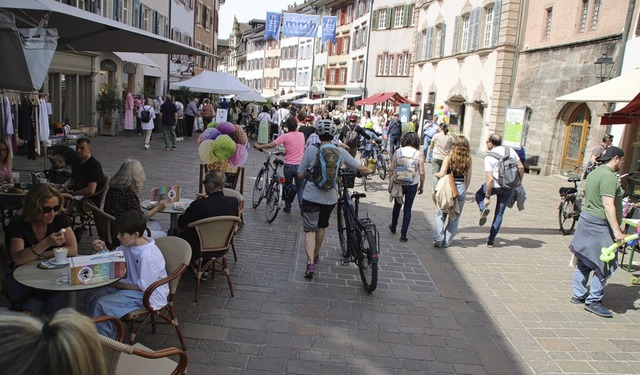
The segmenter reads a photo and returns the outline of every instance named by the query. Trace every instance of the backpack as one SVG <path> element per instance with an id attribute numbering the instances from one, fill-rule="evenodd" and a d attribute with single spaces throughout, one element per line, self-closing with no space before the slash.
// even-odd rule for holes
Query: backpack
<path id="1" fill-rule="evenodd" d="M 416 150 L 413 155 L 409 156 L 402 155 L 402 151 L 400 151 L 402 157 L 397 158 L 396 165 L 394 171 L 394 182 L 401 185 L 412 185 L 414 182 L 416 176 L 416 172 L 418 168 L 419 162 L 415 160 L 416 153 L 420 152 Z"/>
<path id="2" fill-rule="evenodd" d="M 505 155 L 503 156 L 495 152 L 491 152 L 487 155 L 499 159 L 498 168 L 498 185 L 502 188 L 512 189 L 521 184 L 521 177 L 518 168 L 517 160 L 510 156 L 510 149 L 508 146 L 504 146 L 505 151 Z"/>
<path id="3" fill-rule="evenodd" d="M 314 162 L 310 180 L 321 190 L 330 190 L 337 187 L 338 175 L 338 169 L 342 161 L 339 148 L 333 144 L 328 144 L 314 144 L 313 146 L 318 147 L 318 151 Z"/>
<path id="4" fill-rule="evenodd" d="M 281 109 L 279 109 L 278 112 L 278 117 L 280 122 L 280 126 L 284 129 L 286 124 L 286 120 L 289 118 L 290 114 L 290 112 L 285 115 L 283 115 L 283 113 Z"/>
<path id="5" fill-rule="evenodd" d="M 353 125 L 353 128 L 351 125 L 347 125 L 348 129 L 344 137 L 344 142 L 347 146 L 352 147 L 356 147 L 358 144 L 359 139 L 359 135 L 357 131 L 356 132 L 357 125 Z"/>
<path id="6" fill-rule="evenodd" d="M 145 106 L 143 106 L 140 115 L 141 122 L 149 123 L 152 119 L 151 113 L 150 111 L 151 107 Z"/>

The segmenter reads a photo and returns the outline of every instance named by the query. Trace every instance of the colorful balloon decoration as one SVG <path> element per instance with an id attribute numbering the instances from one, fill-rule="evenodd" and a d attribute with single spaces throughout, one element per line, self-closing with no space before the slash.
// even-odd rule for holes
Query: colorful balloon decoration
<path id="1" fill-rule="evenodd" d="M 227 171 L 231 171 L 235 168 L 242 166 L 247 160 L 250 147 L 248 139 L 241 127 L 232 124 L 228 122 L 221 122 L 219 123 L 212 123 L 207 128 L 198 138 L 198 150 L 201 160 L 212 169 Z"/>

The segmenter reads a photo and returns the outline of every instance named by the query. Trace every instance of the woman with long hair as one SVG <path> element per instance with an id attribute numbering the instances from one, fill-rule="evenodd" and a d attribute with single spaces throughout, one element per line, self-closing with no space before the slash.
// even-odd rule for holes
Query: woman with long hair
<path id="1" fill-rule="evenodd" d="M 391 161 L 390 166 L 391 173 L 390 180 L 394 181 L 396 166 L 400 161 L 405 168 L 410 163 L 416 171 L 412 184 L 401 185 L 403 199 L 401 204 L 398 199 L 394 199 L 394 205 L 392 213 L 392 221 L 388 228 L 395 234 L 401 208 L 403 208 L 403 217 L 400 242 L 407 242 L 407 233 L 412 214 L 412 207 L 416 194 L 422 194 L 424 182 L 424 159 L 420 149 L 420 143 L 418 135 L 414 132 L 406 133 L 402 136 L 399 148 L 394 151 Z M 390 183 L 390 192 L 392 188 Z"/>
<path id="2" fill-rule="evenodd" d="M 11 150 L 8 143 L 4 138 L 0 138 L 0 184 L 7 184 L 13 182 L 12 171 L 12 157 Z"/>
<path id="3" fill-rule="evenodd" d="M 138 194 L 142 189 L 146 176 L 143 167 L 139 161 L 130 158 L 123 162 L 120 168 L 113 177 L 110 182 L 105 199 L 104 211 L 113 216 L 117 219 L 122 213 L 132 210 L 136 210 L 142 212 Z M 165 202 L 159 202 L 155 207 L 148 211 L 146 216 L 147 220 L 147 226 L 151 233 L 151 237 L 155 239 L 166 236 L 166 232 L 162 230 L 160 222 L 151 219 L 157 212 L 165 208 Z M 115 226 L 112 226 L 112 239 L 116 239 Z"/>
<path id="4" fill-rule="evenodd" d="M 469 142 L 465 136 L 459 135 L 454 139 L 450 153 L 443 160 L 441 169 L 434 176 L 439 179 L 450 173 L 453 175 L 458 195 L 457 201 L 460 215 L 461 215 L 465 201 L 466 191 L 470 183 L 472 171 L 472 162 Z M 434 236 L 433 243 L 435 247 L 446 247 L 450 246 L 452 240 L 457 233 L 459 221 L 459 215 L 454 218 L 436 208 Z M 444 225 L 448 218 L 447 226 Z"/>
<path id="5" fill-rule="evenodd" d="M 441 170 L 444 158 L 448 155 L 452 147 L 453 137 L 447 133 L 449 133 L 448 124 L 442 123 L 440 126 L 439 132 L 435 134 L 430 143 L 430 147 L 433 151 L 431 163 L 432 165 L 432 188 L 434 191 L 438 180 L 438 178 L 434 175 Z"/>

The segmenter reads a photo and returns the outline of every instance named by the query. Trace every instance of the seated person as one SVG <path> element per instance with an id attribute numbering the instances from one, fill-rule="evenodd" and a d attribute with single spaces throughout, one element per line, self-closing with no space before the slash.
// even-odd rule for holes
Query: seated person
<path id="1" fill-rule="evenodd" d="M 200 243 L 195 228 L 187 228 L 188 224 L 206 218 L 218 216 L 239 216 L 239 203 L 236 197 L 228 197 L 224 195 L 223 191 L 225 180 L 225 176 L 224 172 L 211 170 L 205 176 L 203 183 L 206 194 L 197 194 L 196 199 L 189 206 L 182 215 L 178 217 L 178 226 L 184 230 L 180 233 L 180 237 L 184 238 L 191 245 L 192 251 L 192 266 L 200 257 Z"/>
<path id="2" fill-rule="evenodd" d="M 63 188 L 69 193 L 74 196 L 83 196 L 93 194 L 104 186 L 105 180 L 101 165 L 91 154 L 91 141 L 87 138 L 79 138 L 76 143 L 76 154 L 78 157 L 78 162 L 73 166 L 71 178 L 65 182 Z M 99 197 L 95 197 L 94 203 L 99 204 Z"/>
<path id="3" fill-rule="evenodd" d="M 63 184 L 71 177 L 72 171 L 71 166 L 66 165 L 65 157 L 61 154 L 57 154 L 49 157 L 49 158 L 52 165 L 51 170 L 47 171 L 48 181 L 54 184 Z"/>
<path id="4" fill-rule="evenodd" d="M 68 256 L 76 256 L 78 250 L 75 236 L 70 226 L 70 220 L 61 210 L 62 197 L 59 191 L 47 184 L 36 184 L 29 191 L 26 196 L 22 215 L 15 218 L 11 223 L 7 235 L 11 269 L 32 261 L 54 258 L 53 249 L 62 246 L 68 248 Z M 66 306 L 66 294 L 62 292 L 53 292 L 29 288 L 17 282 L 13 276 L 13 271 L 9 271 L 5 276 L 6 291 L 14 309 L 49 315 Z"/>
<path id="5" fill-rule="evenodd" d="M 127 211 L 118 217 L 115 223 L 118 233 L 118 239 L 121 244 L 116 250 L 120 250 L 124 252 L 127 269 L 127 276 L 113 284 L 92 291 L 85 295 L 85 310 L 90 317 L 109 315 L 120 318 L 132 311 L 143 308 L 143 296 L 146 289 L 155 282 L 167 276 L 164 257 L 154 240 L 143 236 L 146 226 L 146 220 L 140 211 Z M 154 309 L 159 309 L 166 305 L 169 292 L 168 283 L 157 288 L 151 296 L 150 303 Z M 109 322 L 97 324 L 98 334 L 116 339 L 116 330 L 113 324 Z M 101 251 L 107 249 L 103 241 L 94 241 L 94 251 Z"/>
<path id="6" fill-rule="evenodd" d="M 25 314 L 11 313 L 0 314 L 0 366 L 5 374 L 56 375 L 107 375 L 107 370 L 95 326 L 92 320 L 72 309 L 68 308 L 58 312 L 49 320 L 36 317 Z"/>
<path id="7" fill-rule="evenodd" d="M 4 139 L 0 137 L 0 184 L 8 184 L 13 182 L 12 167 L 12 157 L 10 148 L 8 142 Z"/>
<path id="8" fill-rule="evenodd" d="M 110 182 L 105 198 L 104 211 L 117 219 L 121 214 L 127 211 L 134 210 L 142 212 L 138 194 L 142 189 L 146 177 L 144 169 L 139 161 L 132 159 L 127 159 L 113 177 Z M 166 202 L 161 200 L 153 209 L 149 210 L 146 216 L 146 225 L 149 229 L 151 233 L 151 237 L 155 239 L 166 236 L 166 232 L 162 230 L 160 221 L 150 219 L 158 212 L 165 208 Z M 115 226 L 112 226 L 112 239 L 116 242 L 117 234 Z"/>

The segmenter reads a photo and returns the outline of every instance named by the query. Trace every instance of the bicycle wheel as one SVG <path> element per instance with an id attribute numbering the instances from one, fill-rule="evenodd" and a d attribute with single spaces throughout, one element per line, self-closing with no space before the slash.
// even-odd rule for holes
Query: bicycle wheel
<path id="1" fill-rule="evenodd" d="M 378 278 L 378 264 L 377 259 L 378 251 L 376 237 L 374 231 L 361 232 L 361 237 L 357 262 L 362 282 L 366 291 L 370 293 L 376 290 Z"/>
<path id="2" fill-rule="evenodd" d="M 257 208 L 260 204 L 264 196 L 263 187 L 264 186 L 263 177 L 265 171 L 263 167 L 258 173 L 255 181 L 253 190 L 252 195 L 252 204 L 253 208 Z"/>
<path id="3" fill-rule="evenodd" d="M 271 182 L 271 184 L 267 194 L 266 208 L 266 214 L 267 222 L 270 223 L 274 221 L 279 211 L 279 205 L 281 197 L 282 189 L 282 184 L 275 182 Z"/>
<path id="4" fill-rule="evenodd" d="M 567 235 L 571 234 L 575 226 L 576 218 L 574 215 L 574 202 L 566 197 L 560 205 L 559 210 L 558 216 L 560 228 L 563 234 Z"/>
<path id="5" fill-rule="evenodd" d="M 387 170 L 387 166 L 384 155 L 381 154 L 383 153 L 379 153 L 378 155 L 376 168 L 379 176 L 382 180 L 386 180 Z"/>
<path id="6" fill-rule="evenodd" d="M 339 240 L 341 248 L 342 256 L 344 258 L 348 258 L 349 254 L 348 250 L 347 229 L 345 216 L 347 211 L 343 209 L 343 205 L 340 201 L 337 206 L 337 227 Z"/>

